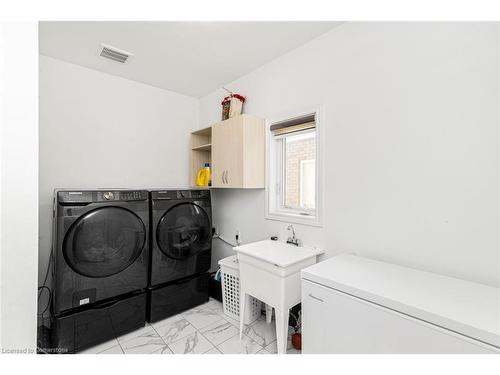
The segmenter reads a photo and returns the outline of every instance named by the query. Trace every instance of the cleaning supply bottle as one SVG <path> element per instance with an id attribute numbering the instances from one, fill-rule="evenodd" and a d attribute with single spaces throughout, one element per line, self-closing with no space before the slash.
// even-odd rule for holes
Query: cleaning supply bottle
<path id="1" fill-rule="evenodd" d="M 205 163 L 203 168 L 198 171 L 196 183 L 197 186 L 210 186 L 211 184 L 211 174 L 210 165 L 209 163 Z"/>
<path id="2" fill-rule="evenodd" d="M 209 163 L 205 163 L 204 167 L 205 173 L 205 178 L 206 178 L 205 182 L 206 182 L 205 186 L 211 186 L 212 181 L 211 178 L 211 170 L 210 165 Z"/>

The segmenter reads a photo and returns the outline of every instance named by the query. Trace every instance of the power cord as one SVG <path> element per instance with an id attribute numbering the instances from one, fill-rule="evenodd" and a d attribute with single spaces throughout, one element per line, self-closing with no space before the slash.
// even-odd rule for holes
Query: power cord
<path id="1" fill-rule="evenodd" d="M 218 239 L 223 242 L 231 246 L 232 247 L 236 247 L 240 245 L 232 243 L 224 238 L 219 234 L 215 233 L 212 238 L 214 239 Z"/>
<path id="2" fill-rule="evenodd" d="M 218 239 L 223 242 L 231 246 L 232 247 L 236 247 L 241 245 L 240 236 L 239 230 L 237 230 L 235 236 L 236 244 L 224 238 L 221 234 L 216 232 L 216 227 L 213 227 L 213 233 L 212 238 L 214 239 Z"/>
<path id="3" fill-rule="evenodd" d="M 43 290 L 47 290 L 48 292 L 48 301 L 45 307 L 42 312 L 38 313 L 38 317 L 39 315 L 42 319 L 43 320 L 45 312 L 49 309 L 51 301 L 52 301 L 52 292 L 50 288 L 44 285 L 38 288 L 38 290 L 40 293 L 38 299 L 39 302 Z"/>
<path id="4" fill-rule="evenodd" d="M 46 305 L 43 310 L 36 315 L 41 319 L 41 324 L 44 324 L 45 313 L 50 309 L 53 297 L 53 292 L 51 288 L 47 285 L 47 281 L 49 274 L 52 268 L 52 277 L 53 275 L 53 266 L 54 261 L 53 252 L 51 250 L 48 262 L 46 273 L 44 278 L 43 285 L 38 287 L 38 295 L 37 302 L 39 303 L 44 290 L 48 292 L 48 299 Z"/>

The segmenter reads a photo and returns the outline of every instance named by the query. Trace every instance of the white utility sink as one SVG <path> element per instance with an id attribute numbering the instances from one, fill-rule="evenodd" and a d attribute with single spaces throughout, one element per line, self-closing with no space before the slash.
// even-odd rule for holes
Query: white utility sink
<path id="1" fill-rule="evenodd" d="M 307 259 L 316 257 L 318 255 L 323 253 L 323 251 L 316 248 L 304 246 L 297 246 L 280 241 L 266 240 L 256 242 L 236 247 L 234 249 L 237 253 L 253 257 L 276 266 L 285 268 L 302 262 Z"/>
<path id="2" fill-rule="evenodd" d="M 240 278 L 240 317 L 244 317 L 246 295 L 250 295 L 275 308 L 278 353 L 286 353 L 288 325 L 288 312 L 290 308 L 301 302 L 301 287 L 300 270 L 316 263 L 318 255 L 322 254 L 323 250 L 306 246 L 297 246 L 278 241 L 265 240 L 233 248 L 238 254 Z M 243 320 L 240 319 L 240 336 L 243 329 Z"/>

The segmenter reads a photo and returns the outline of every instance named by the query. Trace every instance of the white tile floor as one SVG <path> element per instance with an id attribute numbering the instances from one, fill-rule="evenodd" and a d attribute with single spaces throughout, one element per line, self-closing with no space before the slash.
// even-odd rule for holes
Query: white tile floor
<path id="1" fill-rule="evenodd" d="M 275 324 L 274 319 L 270 324 L 266 323 L 264 315 L 252 324 L 245 326 L 243 340 L 239 339 L 239 322 L 229 317 L 223 313 L 222 304 L 216 300 L 210 299 L 207 303 L 164 320 L 152 324 L 146 323 L 145 327 L 81 352 L 83 354 L 221 354 L 273 354 L 277 353 Z M 300 351 L 293 349 L 289 340 L 287 354 L 300 354 Z"/>

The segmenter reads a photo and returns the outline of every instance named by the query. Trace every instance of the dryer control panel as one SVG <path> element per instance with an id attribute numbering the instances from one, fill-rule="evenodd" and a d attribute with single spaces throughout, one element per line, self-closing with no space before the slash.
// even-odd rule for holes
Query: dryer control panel
<path id="1" fill-rule="evenodd" d="M 160 190 L 158 191 L 151 191 L 151 199 L 164 199 L 168 200 L 177 199 L 210 199 L 210 190 Z"/>

